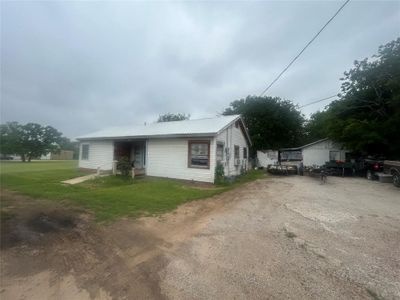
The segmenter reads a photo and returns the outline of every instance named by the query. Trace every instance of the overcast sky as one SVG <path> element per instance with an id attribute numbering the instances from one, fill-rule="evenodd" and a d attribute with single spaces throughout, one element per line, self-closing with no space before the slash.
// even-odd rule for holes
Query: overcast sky
<path id="1" fill-rule="evenodd" d="M 159 114 L 170 112 L 190 113 L 193 118 L 214 116 L 228 106 L 231 101 L 251 95 L 258 95 L 279 73 L 334 13 L 343 2 L 312 1 L 308 2 L 289 1 L 283 2 L 111 2 L 7 2 L 1 1 L 1 121 L 35 122 L 54 126 L 68 137 L 73 137 L 110 126 L 141 124 L 155 121 Z M 367 2 L 351 1 L 283 77 L 266 94 L 288 99 L 299 105 L 339 93 L 342 73 L 351 68 L 354 60 L 370 56 L 377 52 L 378 47 L 400 36 L 400 2 Z M 306 115 L 324 107 L 329 101 L 305 107 L 302 111 Z"/>

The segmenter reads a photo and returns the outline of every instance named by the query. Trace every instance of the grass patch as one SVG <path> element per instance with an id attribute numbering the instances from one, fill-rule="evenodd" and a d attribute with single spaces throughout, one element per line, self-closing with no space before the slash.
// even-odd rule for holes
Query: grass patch
<path id="1" fill-rule="evenodd" d="M 181 204 L 189 201 L 209 197 L 226 191 L 239 185 L 264 176 L 262 171 L 252 171 L 241 177 L 233 183 L 219 186 L 209 189 L 199 189 L 176 180 L 153 178 L 143 178 L 127 179 L 117 176 L 103 177 L 70 186 L 61 184 L 61 181 L 83 175 L 77 170 L 77 161 L 44 161 L 27 163 L 17 162 L 0 162 L 0 181 L 2 187 L 27 195 L 33 198 L 40 198 L 58 201 L 68 200 L 72 203 L 88 209 L 94 213 L 98 221 L 112 220 L 124 216 L 135 217 L 145 214 L 158 214 L 174 209 Z"/>

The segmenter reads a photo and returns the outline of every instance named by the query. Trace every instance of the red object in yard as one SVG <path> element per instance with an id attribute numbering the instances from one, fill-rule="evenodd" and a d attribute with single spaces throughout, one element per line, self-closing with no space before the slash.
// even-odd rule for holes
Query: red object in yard
<path id="1" fill-rule="evenodd" d="M 336 164 L 343 164 L 346 162 L 341 160 L 336 160 Z"/>
<path id="2" fill-rule="evenodd" d="M 375 163 L 373 167 L 375 170 L 379 170 L 379 164 L 377 163 Z"/>

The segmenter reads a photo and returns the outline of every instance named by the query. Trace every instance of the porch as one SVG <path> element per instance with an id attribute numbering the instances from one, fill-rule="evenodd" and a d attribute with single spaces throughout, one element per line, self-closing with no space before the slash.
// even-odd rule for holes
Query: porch
<path id="1" fill-rule="evenodd" d="M 114 161 L 117 161 L 124 157 L 128 158 L 131 164 L 135 171 L 135 176 L 140 175 L 146 175 L 146 140 L 119 140 L 114 142 Z"/>

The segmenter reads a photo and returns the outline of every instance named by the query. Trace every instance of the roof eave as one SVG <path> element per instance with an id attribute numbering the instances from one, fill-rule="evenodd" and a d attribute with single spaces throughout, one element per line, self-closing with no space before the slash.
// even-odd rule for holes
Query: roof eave
<path id="1" fill-rule="evenodd" d="M 241 116 L 242 115 L 238 115 L 237 117 L 230 122 L 217 132 L 217 134 L 219 134 L 233 124 L 231 123 L 237 122 L 235 121 L 240 120 L 242 123 L 246 139 L 251 147 L 252 143 L 246 126 Z"/>
<path id="2" fill-rule="evenodd" d="M 120 140 L 139 139 L 160 138 L 175 138 L 206 137 L 212 137 L 216 135 L 218 133 L 214 132 L 209 132 L 207 133 L 201 133 L 179 134 L 166 134 L 150 135 L 146 135 L 124 136 L 111 136 L 89 137 L 79 137 L 75 139 L 79 141 L 96 140 Z"/>

